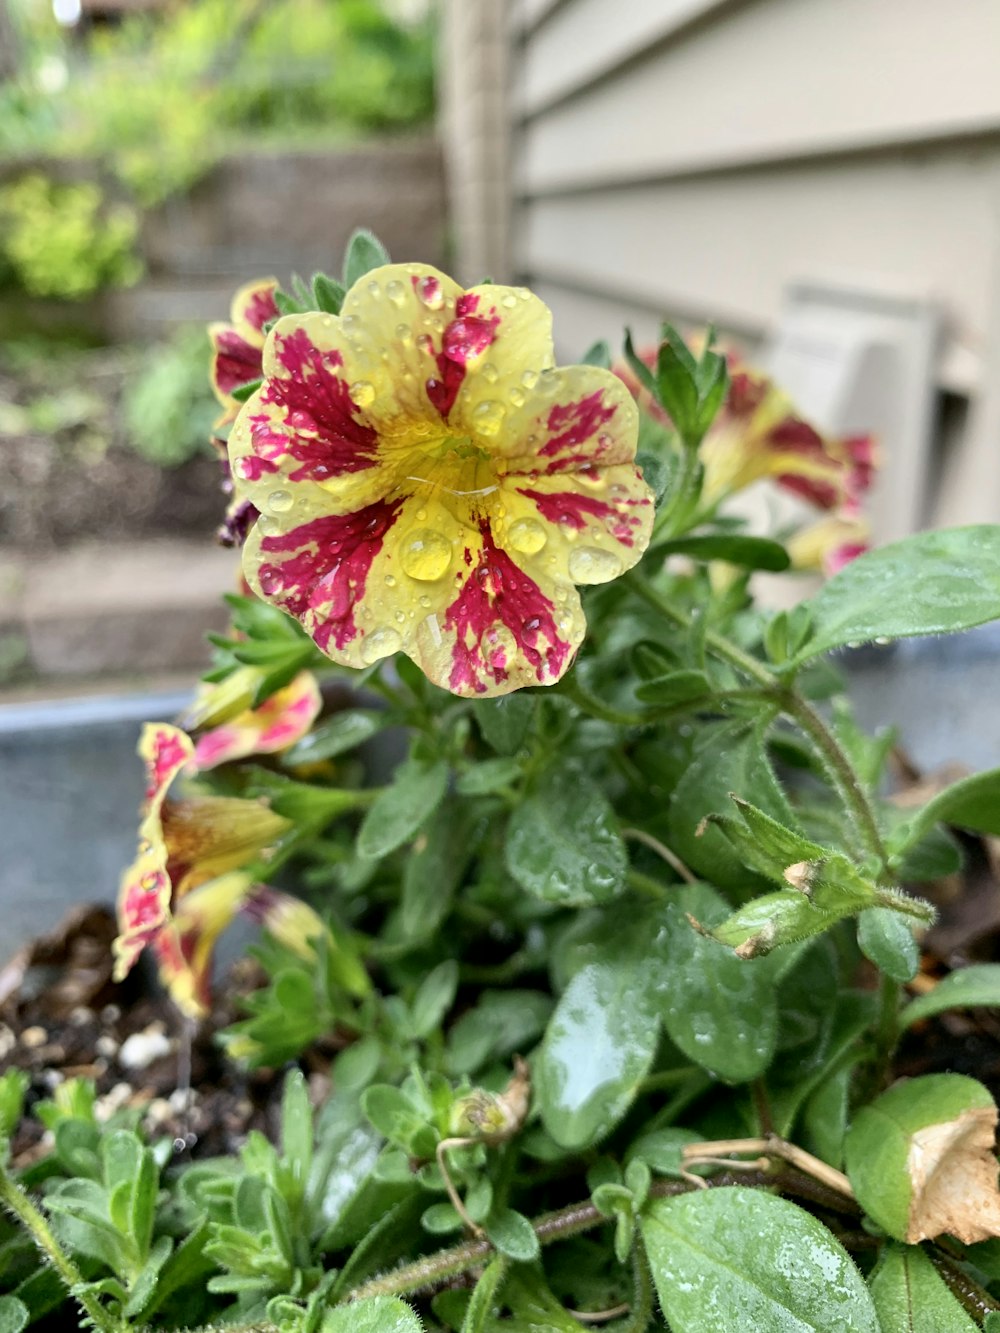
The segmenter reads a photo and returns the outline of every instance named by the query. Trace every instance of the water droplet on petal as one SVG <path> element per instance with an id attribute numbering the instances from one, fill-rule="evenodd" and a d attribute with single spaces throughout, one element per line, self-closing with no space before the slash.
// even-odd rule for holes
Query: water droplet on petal
<path id="1" fill-rule="evenodd" d="M 342 318 L 342 328 L 345 334 L 349 335 L 360 331 L 361 322 L 356 315 L 348 315 Z"/>
<path id="2" fill-rule="evenodd" d="M 444 302 L 444 297 L 439 280 L 431 275 L 427 275 L 417 281 L 416 290 L 418 297 L 428 308 L 433 310 L 440 309 Z"/>
<path id="3" fill-rule="evenodd" d="M 525 394 L 521 389 L 513 388 L 509 394 L 510 400 L 515 407 L 519 407 L 523 405 L 525 401 Z"/>
<path id="4" fill-rule="evenodd" d="M 510 292 L 501 299 L 501 305 L 508 309 L 514 308 L 517 303 L 517 296 L 512 292 Z"/>
<path id="5" fill-rule="evenodd" d="M 273 566 L 266 566 L 259 571 L 259 581 L 262 592 L 267 596 L 272 596 L 281 592 L 284 588 L 285 581 L 282 572 Z"/>
<path id="6" fill-rule="evenodd" d="M 394 614 L 394 618 L 398 624 L 404 624 L 406 619 L 406 614 L 401 610 L 397 610 Z"/>
<path id="7" fill-rule="evenodd" d="M 497 671 L 509 668 L 517 653 L 517 641 L 512 631 L 501 622 L 494 622 L 483 634 L 480 640 L 480 649 L 485 663 L 491 669 Z"/>
<path id="8" fill-rule="evenodd" d="M 378 628 L 367 635 L 362 645 L 361 652 L 362 659 L 369 665 L 400 650 L 402 642 L 400 635 L 395 629 L 387 626 Z"/>
<path id="9" fill-rule="evenodd" d="M 523 624 L 522 629 L 525 634 L 535 634 L 542 628 L 542 617 L 535 616 L 526 620 Z"/>
<path id="10" fill-rule="evenodd" d="M 545 546 L 547 539 L 547 534 L 543 525 L 535 519 L 529 518 L 523 518 L 514 523 L 509 530 L 506 544 L 519 553 L 530 555 L 536 554 Z"/>
<path id="11" fill-rule="evenodd" d="M 442 578 L 452 562 L 452 543 L 440 533 L 430 529 L 413 530 L 404 540 L 400 552 L 400 560 L 403 569 L 408 576 L 419 581 L 432 582 Z"/>
<path id="12" fill-rule="evenodd" d="M 578 584 L 592 584 L 610 581 L 619 575 L 623 568 L 621 559 L 613 552 L 589 546 L 583 546 L 576 549 L 571 553 L 568 564 L 568 571 L 571 579 Z"/>
<path id="13" fill-rule="evenodd" d="M 375 387 L 368 381 L 360 380 L 350 385 L 349 392 L 352 401 L 359 407 L 364 408 L 368 406 L 374 401 L 376 394 Z"/>
<path id="14" fill-rule="evenodd" d="M 603 433 L 598 436 L 597 444 L 602 449 L 608 449 L 613 443 L 613 437 L 609 434 Z"/>
<path id="15" fill-rule="evenodd" d="M 403 306 L 405 299 L 405 286 L 399 281 L 394 279 L 387 283 L 386 288 L 386 294 L 393 303 L 398 306 Z"/>
<path id="16" fill-rule="evenodd" d="M 434 344 L 431 336 L 426 333 L 421 333 L 416 339 L 416 345 L 421 352 L 428 354 L 432 353 Z"/>
<path id="17" fill-rule="evenodd" d="M 412 340 L 412 330 L 410 326 L 404 322 L 396 326 L 395 335 L 400 342 L 408 346 Z"/>
<path id="18" fill-rule="evenodd" d="M 480 435 L 491 436 L 496 435 L 499 431 L 506 415 L 505 407 L 500 403 L 489 399 L 478 404 L 472 414 L 475 429 Z"/>
<path id="19" fill-rule="evenodd" d="M 521 380 L 522 384 L 529 390 L 534 388 L 538 381 L 538 374 L 530 369 L 522 373 Z"/>
<path id="20" fill-rule="evenodd" d="M 386 586 L 390 588 L 395 587 L 397 581 L 393 575 L 387 574 L 384 580 Z"/>
<path id="21" fill-rule="evenodd" d="M 367 285 L 367 289 L 370 296 L 375 299 L 379 299 L 381 296 L 381 286 L 377 280 L 372 280 Z"/>
<path id="22" fill-rule="evenodd" d="M 426 595 L 421 595 L 418 602 L 423 609 L 428 609 L 432 606 L 431 598 Z"/>
<path id="23" fill-rule="evenodd" d="M 285 513 L 293 506 L 293 497 L 290 492 L 283 490 L 275 490 L 268 495 L 267 503 L 268 507 L 273 511 L 277 513 Z"/>
<path id="24" fill-rule="evenodd" d="M 481 368 L 480 373 L 487 382 L 491 383 L 495 383 L 499 377 L 499 373 L 496 366 L 492 363 L 486 362 Z"/>

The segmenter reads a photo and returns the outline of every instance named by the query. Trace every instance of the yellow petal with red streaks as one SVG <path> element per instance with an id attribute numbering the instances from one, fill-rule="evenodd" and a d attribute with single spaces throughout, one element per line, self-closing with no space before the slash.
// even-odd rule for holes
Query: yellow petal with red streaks
<path id="1" fill-rule="evenodd" d="M 244 866 L 273 846 L 292 826 L 290 821 L 277 814 L 260 801 L 229 797 L 194 797 L 187 800 L 166 803 L 161 810 L 162 834 L 172 872 L 174 903 L 197 886 L 227 872 Z"/>
<path id="2" fill-rule="evenodd" d="M 219 936 L 232 921 L 252 892 L 252 882 L 248 876 L 234 872 L 212 880 L 191 893 L 179 905 L 171 920 L 153 941 L 153 951 L 158 963 L 161 980 L 178 1007 L 190 1017 L 202 1017 L 209 1007 L 214 950 Z"/>
<path id="3" fill-rule="evenodd" d="M 505 403 L 500 399 L 477 403 L 469 417 L 476 429 L 474 437 L 481 448 L 502 456 L 507 471 L 539 471 L 553 474 L 589 466 L 610 467 L 634 460 L 638 434 L 638 408 L 623 382 L 611 372 L 594 366 L 573 366 L 549 370 L 529 379 L 532 386 Z"/>
<path id="4" fill-rule="evenodd" d="M 131 970 L 142 951 L 155 937 L 170 917 L 171 885 L 166 868 L 165 848 L 147 842 L 142 845 L 136 859 L 124 873 L 121 880 L 117 903 L 118 935 L 112 947 L 115 958 L 114 977 L 120 981 Z"/>
<path id="5" fill-rule="evenodd" d="M 648 545 L 654 514 L 654 497 L 634 464 L 626 463 L 606 468 L 590 467 L 553 474 L 508 474 L 501 486 L 503 517 L 493 520 L 496 539 L 536 580 L 556 579 L 583 586 L 611 581 L 636 564 Z"/>
<path id="6" fill-rule="evenodd" d="M 189 736 L 178 727 L 165 723 L 146 723 L 142 731 L 138 748 L 138 753 L 144 762 L 146 773 L 145 802 L 147 811 L 159 808 L 172 781 L 191 759 L 194 752 L 194 745 Z"/>
<path id="7" fill-rule="evenodd" d="M 257 708 L 245 711 L 201 735 L 195 746 L 194 763 L 200 771 L 253 754 L 277 753 L 288 748 L 307 733 L 322 707 L 322 699 L 317 681 L 311 672 L 302 672 L 287 686 L 275 692 Z"/>

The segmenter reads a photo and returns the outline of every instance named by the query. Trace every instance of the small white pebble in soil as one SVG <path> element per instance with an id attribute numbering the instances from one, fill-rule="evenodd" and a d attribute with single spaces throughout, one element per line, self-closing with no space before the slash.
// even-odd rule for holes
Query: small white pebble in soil
<path id="1" fill-rule="evenodd" d="M 158 1129 L 171 1119 L 174 1113 L 170 1103 L 167 1099 L 161 1097 L 152 1099 L 146 1110 L 145 1119 L 147 1127 L 151 1130 Z"/>
<path id="2" fill-rule="evenodd" d="M 12 1030 L 5 1024 L 0 1024 L 0 1060 L 6 1059 L 17 1043 L 17 1040 Z"/>
<path id="3" fill-rule="evenodd" d="M 68 1018 L 71 1025 L 79 1027 L 85 1025 L 93 1020 L 95 1016 L 93 1010 L 86 1006 L 77 1006 L 69 1012 Z"/>
<path id="4" fill-rule="evenodd" d="M 96 1118 L 101 1122 L 106 1122 L 118 1110 L 127 1104 L 132 1096 L 133 1090 L 130 1084 L 121 1081 L 113 1087 L 109 1092 L 95 1102 L 94 1109 Z"/>
<path id="5" fill-rule="evenodd" d="M 158 1025 L 151 1025 L 142 1032 L 135 1033 L 128 1037 L 122 1045 L 118 1053 L 118 1059 L 121 1066 L 126 1069 L 137 1070 L 145 1069 L 155 1061 L 169 1054 L 172 1049 L 172 1042 Z"/>
<path id="6" fill-rule="evenodd" d="M 121 1017 L 121 1011 L 118 1005 L 112 1004 L 108 1004 L 101 1009 L 100 1016 L 101 1022 L 106 1025 L 115 1024 Z"/>
<path id="7" fill-rule="evenodd" d="M 105 1034 L 97 1038 L 95 1045 L 95 1049 L 97 1054 L 103 1057 L 110 1058 L 116 1055 L 119 1050 L 119 1042 L 114 1038 L 109 1035 Z"/>
<path id="8" fill-rule="evenodd" d="M 179 1088 L 170 1093 L 169 1102 L 172 1110 L 177 1113 L 182 1113 L 186 1110 L 192 1109 L 197 1099 L 197 1091 L 192 1088 Z"/>
<path id="9" fill-rule="evenodd" d="M 48 1039 L 48 1033 L 46 1029 L 40 1026 L 32 1026 L 23 1030 L 21 1034 L 21 1043 L 25 1048 L 32 1049 L 38 1048 L 46 1043 Z"/>
<path id="10" fill-rule="evenodd" d="M 42 1072 L 41 1080 L 48 1090 L 53 1090 L 58 1086 L 65 1081 L 65 1076 L 60 1070 L 54 1069 L 47 1069 Z"/>

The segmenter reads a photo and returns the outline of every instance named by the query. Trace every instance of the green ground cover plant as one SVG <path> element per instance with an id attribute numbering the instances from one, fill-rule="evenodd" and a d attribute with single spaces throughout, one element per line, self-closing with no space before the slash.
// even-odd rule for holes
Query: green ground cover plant
<path id="1" fill-rule="evenodd" d="M 0 1329 L 13 1333 L 56 1312 L 99 1330 L 202 1328 L 368 1333 L 577 1331 L 957 1333 L 1000 1325 L 996 1105 L 985 1084 L 958 1072 L 898 1078 L 901 1038 L 947 1009 L 1000 1004 L 1000 966 L 974 965 L 912 990 L 933 911 L 919 887 L 961 863 L 953 828 L 1000 835 L 1000 770 L 970 776 L 905 810 L 888 798 L 889 732 L 868 736 L 854 721 L 835 655 L 854 644 L 960 631 L 1000 617 L 1000 528 L 984 525 L 923 534 L 864 552 L 857 507 L 871 474 L 871 442 L 828 440 L 806 424 L 776 387 L 706 340 L 692 348 L 668 325 L 656 348 L 613 369 L 602 345 L 577 367 L 554 367 L 546 308 L 528 290 L 484 283 L 466 291 L 427 265 L 394 263 L 362 232 L 338 276 L 245 292 L 246 315 L 214 330 L 215 366 L 250 593 L 231 597 L 232 625 L 187 716 L 143 733 L 148 782 L 137 859 L 122 881 L 116 954 L 122 976 L 147 949 L 188 1022 L 202 1022 L 211 1005 L 213 942 L 238 910 L 265 925 L 256 956 L 266 979 L 222 1038 L 230 1059 L 252 1068 L 288 1066 L 278 1134 L 251 1133 L 235 1158 L 193 1158 L 124 1110 L 99 1120 L 88 1083 L 72 1079 L 26 1109 L 23 1075 L 0 1079 L 0 1144 L 29 1113 L 49 1129 L 48 1149 L 29 1165 L 0 1169 Z M 773 536 L 750 532 L 725 509 L 732 493 L 764 476 L 808 497 L 820 513 L 826 582 L 791 610 L 765 610 L 754 600 L 755 572 L 790 573 L 800 529 Z M 327 1094 L 311 1098 L 302 1063 L 317 1039 L 336 1038 Z M 381 782 L 373 748 L 389 740 L 402 754 Z M 322 686 L 347 680 L 358 693 L 334 707 Z"/>

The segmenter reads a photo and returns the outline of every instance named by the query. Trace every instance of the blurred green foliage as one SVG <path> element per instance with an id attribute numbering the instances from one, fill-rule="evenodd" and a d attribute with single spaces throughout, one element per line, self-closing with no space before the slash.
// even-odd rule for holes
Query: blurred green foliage
<path id="1" fill-rule="evenodd" d="M 145 353 L 139 372 L 131 378 L 125 392 L 123 406 L 127 442 L 143 457 L 163 467 L 178 466 L 197 454 L 206 452 L 213 419 L 218 413 L 218 406 L 207 384 L 208 345 L 203 326 L 181 328 L 170 338 L 156 344 Z"/>
<path id="2" fill-rule="evenodd" d="M 134 250 L 139 221 L 134 210 L 125 204 L 109 202 L 95 182 L 58 183 L 39 172 L 31 172 L 0 188 L 0 278 L 6 275 L 31 295 L 83 299 L 102 287 L 124 285 L 136 280 L 142 269 Z"/>

